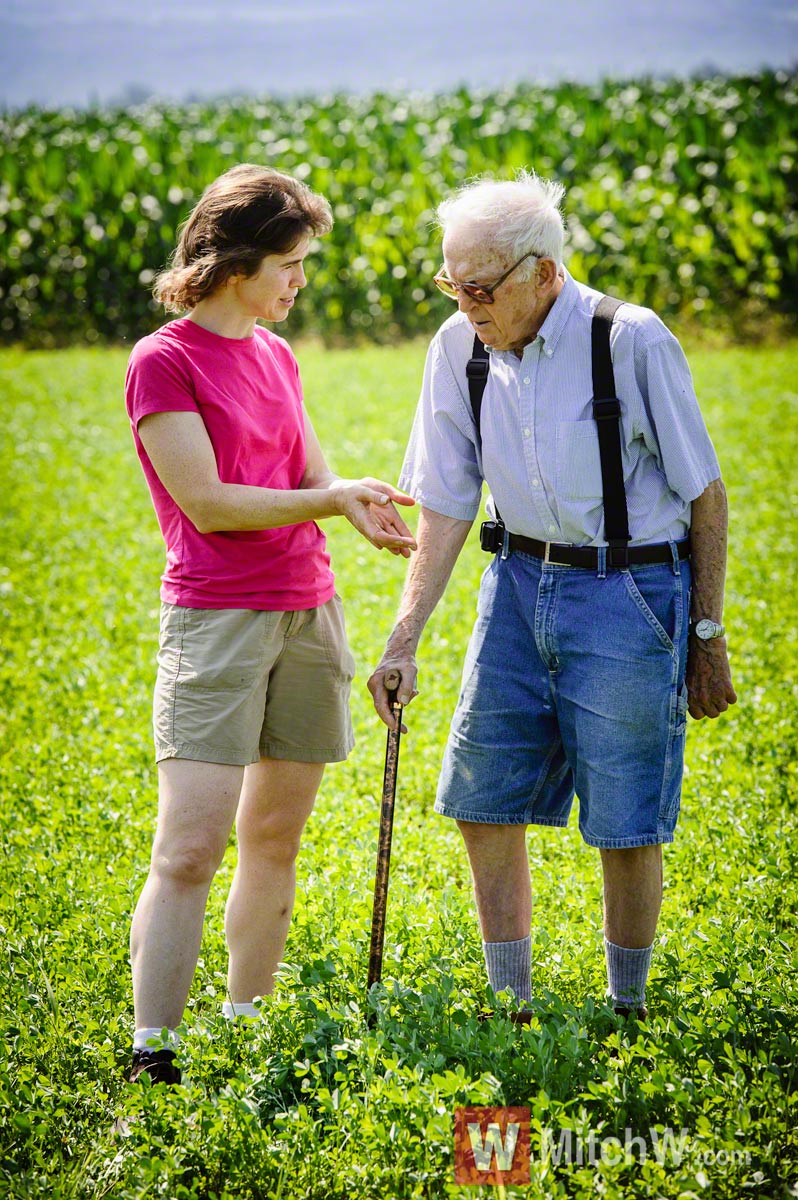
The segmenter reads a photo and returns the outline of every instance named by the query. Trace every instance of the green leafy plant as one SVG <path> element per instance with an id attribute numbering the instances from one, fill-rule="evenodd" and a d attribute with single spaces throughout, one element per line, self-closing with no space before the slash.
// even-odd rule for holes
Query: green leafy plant
<path id="1" fill-rule="evenodd" d="M 326 527 L 359 671 L 352 702 L 358 745 L 348 763 L 328 769 L 300 858 L 297 908 L 278 985 L 258 1025 L 231 1028 L 220 1017 L 225 961 L 221 914 L 236 848 L 232 846 L 211 892 L 203 951 L 186 1016 L 182 1057 L 187 1084 L 176 1091 L 124 1085 L 132 1022 L 127 944 L 130 915 L 146 871 L 156 806 L 149 726 L 162 546 L 122 408 L 123 352 L 0 353 L 6 434 L 0 452 L 4 554 L 0 572 L 2 659 L 0 666 L 0 955 L 0 1192 L 9 1198 L 267 1200 L 308 1197 L 404 1200 L 474 1194 L 453 1184 L 453 1112 L 461 1105 L 525 1105 L 532 1117 L 532 1185 L 506 1196 L 675 1199 L 793 1196 L 798 1182 L 798 1005 L 794 933 L 798 911 L 797 643 L 794 596 L 798 353 L 793 343 L 776 349 L 692 350 L 689 359 L 729 489 L 732 529 L 726 616 L 740 703 L 717 723 L 690 724 L 682 818 L 674 845 L 666 849 L 666 895 L 650 989 L 647 1032 L 626 1031 L 605 1007 L 598 863 L 575 831 L 532 830 L 534 1022 L 521 1032 L 504 1019 L 477 1021 L 488 995 L 465 855 L 455 828 L 430 810 L 484 558 L 471 537 L 421 648 L 420 696 L 409 709 L 399 782 L 383 983 L 366 997 L 368 939 L 384 739 L 363 684 L 392 625 L 404 564 L 375 552 L 339 521 Z M 309 411 L 336 470 L 396 477 L 415 402 L 425 347 L 328 351 L 309 344 L 299 351 Z M 543 1152 L 548 1141 L 640 1137 L 652 1148 L 652 1132 L 686 1138 L 681 1156 L 569 1161 Z"/>

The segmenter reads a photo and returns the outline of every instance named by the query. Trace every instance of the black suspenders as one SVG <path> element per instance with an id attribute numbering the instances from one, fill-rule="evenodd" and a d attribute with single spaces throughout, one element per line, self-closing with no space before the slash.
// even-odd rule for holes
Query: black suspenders
<path id="1" fill-rule="evenodd" d="M 480 437 L 481 423 L 481 405 L 489 374 L 490 366 L 488 351 L 479 337 L 475 334 L 472 351 L 472 356 L 467 364 L 466 369 L 471 406 L 478 434 Z"/>
<path id="2" fill-rule="evenodd" d="M 604 295 L 597 305 L 592 321 L 592 354 L 593 414 L 597 427 L 602 477 L 605 535 L 608 545 L 607 565 L 623 567 L 628 565 L 628 545 L 630 538 L 622 461 L 620 426 L 621 409 L 615 390 L 614 374 L 610 349 L 610 330 L 615 313 L 623 302 Z M 475 335 L 471 357 L 466 368 L 470 400 L 478 437 L 481 429 L 481 406 L 490 368 L 488 352 L 479 337 Z M 497 521 L 503 528 L 503 523 L 497 509 Z"/>
<path id="3" fill-rule="evenodd" d="M 616 393 L 610 346 L 610 331 L 614 315 L 623 302 L 604 295 L 597 306 L 592 321 L 592 340 L 593 416 L 596 422 L 599 442 L 603 495 L 605 534 L 609 549 L 607 557 L 608 566 L 628 567 L 628 545 L 630 538 L 622 461 L 620 426 L 621 408 Z"/>

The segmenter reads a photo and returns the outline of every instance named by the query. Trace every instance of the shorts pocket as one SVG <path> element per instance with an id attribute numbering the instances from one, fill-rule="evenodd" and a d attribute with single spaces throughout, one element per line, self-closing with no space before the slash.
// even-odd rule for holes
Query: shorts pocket
<path id="1" fill-rule="evenodd" d="M 273 614 L 243 609 L 216 610 L 184 609 L 182 644 L 177 679 L 179 686 L 185 689 L 208 692 L 246 689 L 253 683 L 261 671 L 262 655 L 263 621 Z"/>
<path id="2" fill-rule="evenodd" d="M 159 646 L 157 657 L 159 679 L 173 686 L 178 676 L 182 651 L 185 608 L 162 602 L 160 613 Z"/>
<path id="3" fill-rule="evenodd" d="M 636 575 L 627 569 L 621 572 L 627 592 L 639 612 L 654 632 L 664 648 L 673 654 L 675 650 L 674 637 L 676 622 L 677 589 L 680 585 L 680 578 L 674 575 L 671 568 L 667 567 L 667 581 L 663 580 L 661 572 L 640 572 Z"/>
<path id="4" fill-rule="evenodd" d="M 355 676 L 356 663 L 349 647 L 346 632 L 343 604 L 339 595 L 335 593 L 332 599 L 318 609 L 318 615 L 320 635 L 327 661 L 339 683 L 350 685 Z"/>

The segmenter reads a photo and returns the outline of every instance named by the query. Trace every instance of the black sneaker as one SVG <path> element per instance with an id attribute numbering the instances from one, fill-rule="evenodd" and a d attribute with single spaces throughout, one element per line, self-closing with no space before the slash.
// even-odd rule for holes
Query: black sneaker
<path id="1" fill-rule="evenodd" d="M 624 1018 L 635 1017 L 638 1021 L 643 1022 L 647 1019 L 648 1011 L 645 1006 L 641 1006 L 634 1008 L 623 1005 L 615 1005 L 614 1010 L 615 1014 Z"/>
<path id="2" fill-rule="evenodd" d="M 479 1023 L 483 1023 L 499 1017 L 501 1017 L 513 1024 L 519 1026 L 528 1026 L 534 1019 L 537 1014 L 530 1010 L 523 1010 L 509 1010 L 496 1012 L 492 1010 L 482 1010 L 477 1015 Z"/>
<path id="3" fill-rule="evenodd" d="M 155 1050 L 145 1049 L 136 1049 L 133 1053 L 133 1060 L 128 1082 L 135 1083 L 146 1073 L 149 1077 L 152 1084 L 174 1085 L 181 1083 L 181 1073 L 175 1062 L 175 1052 L 168 1049 Z"/>

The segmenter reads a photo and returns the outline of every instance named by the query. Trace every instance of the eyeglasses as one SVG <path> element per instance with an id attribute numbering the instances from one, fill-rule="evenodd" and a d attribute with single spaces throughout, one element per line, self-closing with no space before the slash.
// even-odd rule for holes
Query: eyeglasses
<path id="1" fill-rule="evenodd" d="M 479 303 L 488 304 L 494 303 L 494 293 L 503 282 L 525 261 L 531 257 L 538 257 L 534 251 L 529 251 L 503 274 L 497 282 L 489 286 L 485 286 L 472 283 L 457 283 L 449 278 L 445 273 L 445 267 L 432 280 L 441 292 L 453 299 L 457 299 L 460 292 Z"/>

